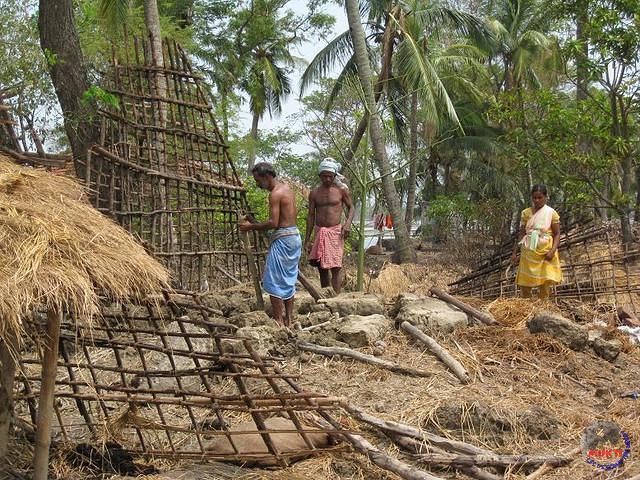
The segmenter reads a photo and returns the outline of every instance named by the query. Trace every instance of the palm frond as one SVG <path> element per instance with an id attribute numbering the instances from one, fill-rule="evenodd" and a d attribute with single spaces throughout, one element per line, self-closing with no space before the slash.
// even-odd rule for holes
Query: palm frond
<path id="1" fill-rule="evenodd" d="M 299 96 L 302 97 L 312 84 L 323 78 L 327 77 L 333 68 L 339 63 L 344 63 L 353 56 L 353 45 L 350 32 L 351 31 L 347 30 L 329 42 L 313 59 L 309 64 L 303 73 L 300 82 L 300 91 Z"/>
<path id="2" fill-rule="evenodd" d="M 115 32 L 124 25 L 126 24 L 131 4 L 131 0 L 100 0 L 98 7 L 98 17 L 103 20 L 111 31 Z"/>
<path id="3" fill-rule="evenodd" d="M 329 113 L 336 99 L 342 91 L 345 85 L 357 78 L 357 65 L 355 55 L 353 55 L 347 62 L 334 83 L 331 91 L 328 97 L 324 110 L 325 115 Z"/>

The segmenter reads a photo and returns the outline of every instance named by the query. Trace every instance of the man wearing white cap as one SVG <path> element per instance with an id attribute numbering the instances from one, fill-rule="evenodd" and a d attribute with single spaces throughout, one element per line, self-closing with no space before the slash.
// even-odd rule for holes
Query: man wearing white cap
<path id="1" fill-rule="evenodd" d="M 348 189 L 342 184 L 336 182 L 340 167 L 332 158 L 325 158 L 320 164 L 318 172 L 322 184 L 309 194 L 309 208 L 305 241 L 305 248 L 308 254 L 310 264 L 318 267 L 322 287 L 332 286 L 336 293 L 340 293 L 342 280 L 342 266 L 344 250 L 344 241 L 348 237 L 355 211 Z M 344 224 L 341 223 L 344 206 L 349 209 Z M 315 241 L 311 244 L 311 233 L 315 230 Z"/>

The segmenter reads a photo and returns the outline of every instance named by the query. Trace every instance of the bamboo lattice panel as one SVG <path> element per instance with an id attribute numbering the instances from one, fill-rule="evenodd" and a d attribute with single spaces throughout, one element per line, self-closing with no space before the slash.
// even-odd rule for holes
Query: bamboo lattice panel
<path id="1" fill-rule="evenodd" d="M 576 298 L 582 301 L 596 301 L 630 306 L 636 311 L 640 306 L 638 300 L 640 293 L 640 245 L 636 242 L 626 247 L 622 245 L 619 232 L 612 223 L 598 226 L 593 225 L 582 228 L 574 228 L 567 232 L 562 232 L 559 249 L 564 281 L 554 289 L 557 297 Z M 475 271 L 451 284 L 451 294 L 484 298 L 493 298 L 516 295 L 515 277 L 507 275 L 513 243 L 504 245 L 495 255 L 481 264 Z"/>
<path id="2" fill-rule="evenodd" d="M 260 356 L 247 340 L 234 335 L 235 326 L 213 320 L 217 313 L 195 296 L 174 294 L 158 301 L 141 304 L 108 305 L 104 307 L 102 321 L 92 326 L 80 326 L 70 318 L 62 327 L 54 408 L 55 412 L 54 441 L 70 444 L 116 442 L 129 452 L 154 457 L 168 457 L 186 459 L 223 459 L 250 463 L 257 460 L 270 460 L 275 464 L 286 465 L 292 457 L 321 452 L 305 435 L 338 432 L 331 427 L 314 425 L 312 419 L 325 418 L 339 409 L 338 400 L 323 395 L 300 390 L 292 376 L 282 373 L 273 358 Z M 16 384 L 16 415 L 35 425 L 41 370 L 37 343 L 33 342 L 20 359 L 20 368 Z M 256 430 L 234 430 L 233 426 L 252 420 L 261 431 L 266 449 L 238 451 L 235 446 L 243 435 L 256 434 Z M 273 434 L 298 433 L 306 446 L 296 451 L 281 452 L 272 440 Z M 281 416 L 292 421 L 295 427 L 265 427 L 263 422 L 271 416 Z M 227 452 L 211 451 L 211 442 L 220 437 L 227 438 Z M 31 332 L 44 328 L 45 314 L 35 316 L 27 328 Z"/>
<path id="3" fill-rule="evenodd" d="M 150 252 L 165 262 L 172 272 L 176 287 L 192 290 L 221 287 L 248 280 L 247 260 L 237 230 L 238 218 L 248 210 L 244 189 L 230 158 L 227 147 L 218 129 L 199 76 L 194 73 L 184 52 L 176 43 L 164 42 L 164 68 L 152 66 L 148 43 L 135 40 L 132 51 L 133 61 L 120 62 L 116 57 L 103 88 L 118 99 L 117 105 L 107 105 L 99 109 L 101 144 L 93 147 L 81 169 L 92 194 L 92 203 L 102 212 L 112 216 L 122 225 L 140 239 Z M 260 260 L 265 252 L 256 252 Z M 253 244 L 257 245 L 257 236 L 253 236 Z"/>

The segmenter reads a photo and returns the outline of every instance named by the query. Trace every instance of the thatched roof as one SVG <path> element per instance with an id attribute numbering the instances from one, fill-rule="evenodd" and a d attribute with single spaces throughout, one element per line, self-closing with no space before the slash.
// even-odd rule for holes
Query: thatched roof
<path id="1" fill-rule="evenodd" d="M 68 177 L 18 166 L 0 154 L 0 338 L 10 331 L 19 329 L 20 319 L 35 306 L 60 307 L 69 310 L 81 321 L 89 321 L 99 310 L 100 295 L 113 300 L 140 299 L 149 294 L 156 293 L 168 284 L 168 271 L 147 254 L 131 235 L 114 222 L 97 211 L 88 203 L 82 186 Z"/>

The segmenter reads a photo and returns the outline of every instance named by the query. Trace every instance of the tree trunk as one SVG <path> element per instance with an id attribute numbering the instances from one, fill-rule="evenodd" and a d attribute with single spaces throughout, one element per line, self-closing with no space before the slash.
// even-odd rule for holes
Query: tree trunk
<path id="1" fill-rule="evenodd" d="M 579 51 L 576 58 L 576 101 L 579 103 L 587 98 L 588 84 L 588 67 L 587 63 L 588 57 L 588 40 L 585 34 L 585 28 L 588 23 L 587 4 L 587 0 L 581 0 L 576 3 L 576 39 L 579 45 Z"/>
<path id="2" fill-rule="evenodd" d="M 145 0 L 144 7 L 145 22 L 149 36 L 153 67 L 157 67 L 153 75 L 152 89 L 155 96 L 162 98 L 167 98 L 167 80 L 162 70 L 164 66 L 164 57 L 158 7 L 156 0 Z M 167 164 L 166 153 L 164 149 L 164 129 L 166 125 L 166 104 L 162 101 L 158 101 L 157 109 L 154 108 L 154 119 L 157 126 L 162 130 L 154 131 L 153 140 L 156 151 L 158 155 L 158 168 L 161 173 L 167 172 Z"/>
<path id="3" fill-rule="evenodd" d="M 391 58 L 393 50 L 393 33 L 395 30 L 392 25 L 388 17 L 383 38 L 383 49 L 382 68 L 374 88 L 374 94 L 376 107 L 382 95 L 384 87 L 391 74 Z M 349 163 L 352 159 L 359 146 L 360 142 L 366 131 L 370 119 L 366 108 L 365 114 L 360 121 L 353 136 L 349 147 L 344 155 L 344 162 Z"/>
<path id="4" fill-rule="evenodd" d="M 418 160 L 417 155 L 417 113 L 418 103 L 417 92 L 413 92 L 411 101 L 410 128 L 409 170 L 408 184 L 407 203 L 405 215 L 405 221 L 409 234 L 411 233 L 411 226 L 413 222 L 414 209 L 416 201 L 417 179 L 417 164 Z"/>
<path id="5" fill-rule="evenodd" d="M 89 147 L 98 141 L 98 133 L 93 116 L 96 107 L 83 99 L 83 94 L 89 89 L 89 84 L 78 35 L 75 27 L 72 0 L 40 0 L 38 22 L 41 47 L 48 61 L 51 78 L 63 112 L 65 129 L 73 152 L 76 175 L 80 178 L 85 178 L 84 163 Z"/>
<path id="6" fill-rule="evenodd" d="M 636 195 L 635 214 L 635 222 L 639 222 L 640 220 L 640 168 L 636 166 L 636 189 L 637 191 Z"/>
<path id="7" fill-rule="evenodd" d="M 386 155 L 384 140 L 380 119 L 377 112 L 375 99 L 371 81 L 371 69 L 367 50 L 364 30 L 361 23 L 358 0 L 345 0 L 348 18 L 355 51 L 358 74 L 366 98 L 366 109 L 370 114 L 369 133 L 376 161 L 382 177 L 382 184 L 388 210 L 393 219 L 396 244 L 396 253 L 400 262 L 409 262 L 415 260 L 415 253 L 402 215 L 399 196 L 396 190 L 390 164 Z"/>
<path id="8" fill-rule="evenodd" d="M 250 139 L 248 156 L 247 163 L 247 170 L 250 175 L 251 171 L 255 164 L 256 154 L 256 150 L 258 139 L 259 114 L 254 112 L 252 118 L 252 123 L 250 135 Z"/>
<path id="9" fill-rule="evenodd" d="M 41 388 L 38 405 L 38 413 L 36 425 L 36 434 L 33 465 L 34 475 L 33 480 L 47 480 L 49 464 L 49 451 L 51 440 L 51 426 L 53 414 L 53 408 L 59 340 L 60 326 L 62 318 L 62 312 L 56 308 L 51 308 L 47 314 L 47 336 L 43 350 L 42 363 Z"/>

